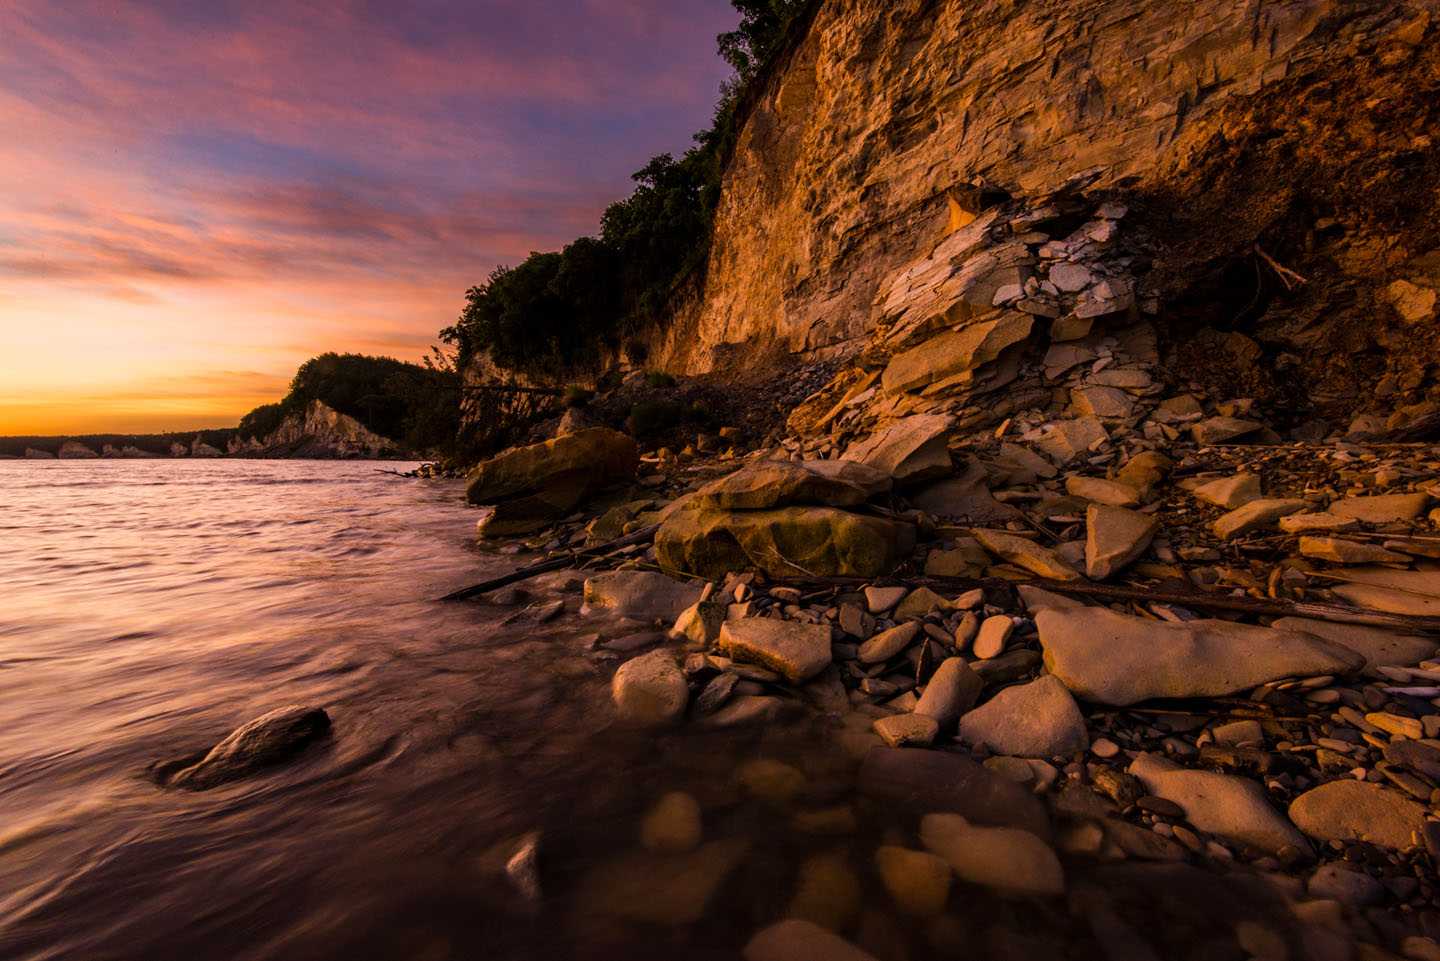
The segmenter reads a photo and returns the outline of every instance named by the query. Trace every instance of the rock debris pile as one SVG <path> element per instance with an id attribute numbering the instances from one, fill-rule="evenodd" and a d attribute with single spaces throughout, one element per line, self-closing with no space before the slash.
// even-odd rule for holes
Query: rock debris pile
<path id="1" fill-rule="evenodd" d="M 781 444 L 709 459 L 646 454 L 640 486 L 613 488 L 530 543 L 556 552 L 655 527 L 654 541 L 619 553 L 642 567 L 595 575 L 585 583 L 586 609 L 624 615 L 621 628 L 591 644 L 596 658 L 623 661 L 613 675 L 614 712 L 627 725 L 744 732 L 782 721 L 810 725 L 852 761 L 853 787 L 797 808 L 792 799 L 816 793 L 801 770 L 758 760 L 736 774 L 750 792 L 782 796 L 794 820 L 846 841 L 844 854 L 803 864 L 791 900 L 759 918 L 746 958 L 899 957 L 895 945 L 942 957 L 974 933 L 977 890 L 1031 905 L 1084 942 L 1074 957 L 1440 958 L 1440 638 L 1440 447 L 1373 444 L 1307 424 L 1282 437 L 1253 399 L 1218 396 L 1163 369 L 1156 349 L 1158 308 L 1120 244 L 1126 209 L 1084 198 L 1085 176 L 1053 194 L 955 214 L 956 230 L 882 288 L 882 321 L 869 348 L 794 412 Z M 636 908 L 648 923 L 687 924 L 747 858 L 740 842 L 715 833 L 694 797 L 662 797 L 643 824 L 640 860 L 591 881 L 647 892 L 640 875 L 669 878 L 668 907 Z M 541 528 L 634 464 L 591 457 L 587 480 L 560 470 L 554 498 L 534 476 L 510 487 L 544 510 Z M 1157 931 L 1142 920 L 1166 890 L 1226 906 L 1228 926 Z M 886 896 L 882 906 L 856 904 L 860 876 Z M 549 600 L 514 617 L 558 618 L 567 605 Z M 861 830 L 856 819 L 888 812 L 884 830 Z M 533 466 L 542 451 L 505 455 Z"/>

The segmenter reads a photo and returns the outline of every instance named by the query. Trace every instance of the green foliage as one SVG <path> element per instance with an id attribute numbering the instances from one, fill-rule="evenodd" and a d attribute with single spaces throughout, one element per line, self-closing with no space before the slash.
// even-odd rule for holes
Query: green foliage
<path id="1" fill-rule="evenodd" d="M 557 375 L 591 363 L 605 350 L 642 343 L 632 335 L 660 318 L 673 293 L 705 263 L 721 186 L 722 166 L 734 143 L 739 105 L 762 78 L 765 66 L 782 46 L 789 23 L 808 0 L 730 0 L 742 17 L 737 29 L 718 36 L 719 52 L 736 72 L 723 86 L 712 126 L 694 137 L 696 145 L 677 160 L 670 153 L 657 156 L 632 177 L 637 185 L 629 197 L 610 206 L 602 216 L 600 236 L 579 238 L 557 253 L 534 252 L 516 267 L 497 267 L 483 284 L 469 288 L 458 323 L 441 331 L 441 340 L 455 347 L 460 366 L 483 350 L 500 366 L 539 375 Z M 643 363 L 644 356 L 630 356 L 632 363 Z"/>
<path id="2" fill-rule="evenodd" d="M 562 398 L 562 405 L 567 408 L 587 406 L 594 396 L 594 391 L 588 389 L 579 384 L 566 384 Z"/>
<path id="3" fill-rule="evenodd" d="M 313 401 L 319 401 L 340 413 L 352 416 L 370 430 L 414 450 L 448 446 L 455 437 L 459 424 L 459 376 L 449 363 L 410 364 L 390 358 L 328 352 L 303 363 L 292 380 L 289 393 L 280 403 L 259 406 L 243 418 L 238 429 L 240 438 L 264 438 L 290 416 L 303 417 Z"/>
<path id="4" fill-rule="evenodd" d="M 682 409 L 675 402 L 662 398 L 658 398 L 640 402 L 631 408 L 627 417 L 627 426 L 631 433 L 641 436 L 672 427 L 679 423 L 682 417 Z"/>
<path id="5" fill-rule="evenodd" d="M 649 371 L 645 377 L 645 384 L 647 388 L 654 389 L 661 389 L 674 386 L 676 382 L 673 376 L 661 371 Z"/>

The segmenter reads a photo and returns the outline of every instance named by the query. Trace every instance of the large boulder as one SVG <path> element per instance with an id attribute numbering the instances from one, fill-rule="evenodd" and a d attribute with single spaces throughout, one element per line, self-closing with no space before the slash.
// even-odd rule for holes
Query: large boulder
<path id="1" fill-rule="evenodd" d="M 645 620 L 674 621 L 685 611 L 699 601 L 704 588 L 696 583 L 677 580 L 654 571 L 616 570 L 595 575 L 584 582 L 584 598 L 586 606 L 592 610 Z"/>
<path id="2" fill-rule="evenodd" d="M 912 524 L 824 507 L 788 507 L 754 511 L 678 510 L 672 513 L 656 533 L 655 546 L 661 566 L 712 579 L 722 578 L 727 572 L 753 566 L 773 577 L 834 576 L 875 577 L 892 572 L 913 551 L 917 534 Z"/>
<path id="3" fill-rule="evenodd" d="M 1348 673 L 1362 668 L 1365 657 L 1339 644 L 1303 632 L 1278 630 L 1207 618 L 1178 624 L 1119 614 L 1106 608 L 1061 602 L 1042 607 L 1035 619 L 1047 669 L 1083 700 L 1123 707 L 1153 698 L 1205 697 L 1232 694 L 1282 677 Z M 1039 592 L 1026 594 L 1033 606 Z"/>
<path id="4" fill-rule="evenodd" d="M 465 495 L 470 504 L 495 506 L 494 514 L 479 525 L 482 537 L 530 533 L 569 513 L 611 480 L 633 478 L 640 458 L 634 439 L 608 428 L 593 428 L 501 454 L 475 468 Z"/>

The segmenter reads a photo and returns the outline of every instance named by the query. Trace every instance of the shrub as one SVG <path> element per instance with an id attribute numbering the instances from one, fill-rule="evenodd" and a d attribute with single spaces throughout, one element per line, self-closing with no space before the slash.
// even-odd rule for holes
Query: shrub
<path id="1" fill-rule="evenodd" d="M 673 376 L 661 371 L 651 371 L 646 373 L 645 380 L 646 387 L 652 389 L 661 389 L 673 387 L 676 382 Z"/>
<path id="2" fill-rule="evenodd" d="M 642 436 L 672 427 L 679 423 L 681 418 L 681 408 L 673 402 L 665 399 L 657 398 L 638 403 L 631 408 L 626 419 L 627 429 L 636 436 Z"/>

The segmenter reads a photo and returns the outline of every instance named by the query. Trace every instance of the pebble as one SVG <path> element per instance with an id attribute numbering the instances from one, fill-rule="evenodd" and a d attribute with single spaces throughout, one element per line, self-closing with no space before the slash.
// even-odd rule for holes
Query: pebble
<path id="1" fill-rule="evenodd" d="M 1006 643 L 1014 632 L 1014 623 L 1011 617 L 1004 615 L 995 615 L 985 619 L 981 625 L 973 647 L 974 655 L 981 659 L 994 658 L 1003 652 Z"/>
<path id="2" fill-rule="evenodd" d="M 882 846 L 875 852 L 875 861 L 881 880 L 890 896 L 902 913 L 917 917 L 932 917 L 942 912 L 949 897 L 951 882 L 951 868 L 946 860 L 932 853 L 893 846 Z"/>
<path id="3" fill-rule="evenodd" d="M 872 726 L 876 733 L 891 747 L 921 747 L 930 745 L 938 732 L 939 725 L 935 718 L 922 713 L 915 713 L 894 715 L 875 720 Z"/>

